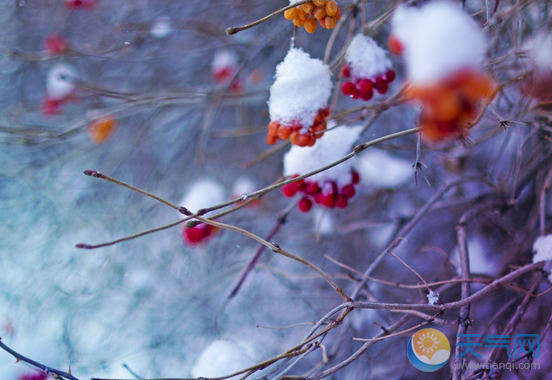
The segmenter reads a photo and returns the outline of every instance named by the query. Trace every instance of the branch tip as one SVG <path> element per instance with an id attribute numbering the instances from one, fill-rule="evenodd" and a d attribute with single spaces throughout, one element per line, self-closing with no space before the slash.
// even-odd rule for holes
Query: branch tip
<path id="1" fill-rule="evenodd" d="M 88 176 L 90 176 L 96 178 L 101 178 L 102 176 L 102 174 L 94 170 L 85 170 L 83 173 Z"/>

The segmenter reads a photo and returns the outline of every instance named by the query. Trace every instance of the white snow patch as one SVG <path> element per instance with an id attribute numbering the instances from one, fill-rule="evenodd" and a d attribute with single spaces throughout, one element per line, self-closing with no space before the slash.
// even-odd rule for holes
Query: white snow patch
<path id="1" fill-rule="evenodd" d="M 372 149 L 368 149 L 356 158 L 356 167 L 361 179 L 361 183 L 363 186 L 379 188 L 395 188 L 413 179 L 414 170 L 411 163 L 403 159 L 394 157 L 387 153 L 380 150 Z"/>
<path id="2" fill-rule="evenodd" d="M 196 212 L 201 209 L 217 205 L 225 201 L 225 193 L 224 188 L 221 184 L 214 180 L 209 178 L 205 178 L 193 182 L 188 191 L 179 204 L 192 212 Z"/>
<path id="3" fill-rule="evenodd" d="M 233 186 L 232 191 L 232 197 L 237 197 L 252 193 L 257 190 L 256 186 L 253 180 L 247 176 L 243 175 L 238 177 Z"/>
<path id="4" fill-rule="evenodd" d="M 217 377 L 227 375 L 244 369 L 255 363 L 245 349 L 234 343 L 229 341 L 217 340 L 205 349 L 191 370 L 192 377 Z"/>
<path id="5" fill-rule="evenodd" d="M 349 64 L 351 68 L 351 76 L 353 79 L 362 78 L 373 78 L 380 74 L 384 74 L 387 70 L 391 68 L 391 61 L 388 56 L 386 51 L 382 48 L 371 38 L 360 33 L 353 38 L 346 52 L 346 60 Z"/>
<path id="6" fill-rule="evenodd" d="M 312 212 L 315 233 L 319 233 L 321 236 L 325 236 L 332 235 L 335 229 L 335 222 L 333 217 L 331 213 L 326 210 L 318 208 L 314 208 Z"/>
<path id="7" fill-rule="evenodd" d="M 151 36 L 158 39 L 168 36 L 172 31 L 172 27 L 170 23 L 170 19 L 167 17 L 159 17 L 154 22 L 150 31 Z"/>
<path id="8" fill-rule="evenodd" d="M 297 121 L 305 128 L 310 127 L 319 110 L 325 107 L 331 94 L 332 85 L 330 68 L 320 60 L 312 58 L 302 50 L 297 48 L 291 48 L 283 61 L 276 68 L 275 82 L 270 89 L 270 97 L 268 102 L 270 119 L 288 126 L 292 121 Z"/>
<path id="9" fill-rule="evenodd" d="M 430 291 L 426 296 L 430 305 L 437 305 L 440 299 L 440 294 L 439 292 L 435 292 L 431 290 Z"/>
<path id="10" fill-rule="evenodd" d="M 486 49 L 486 40 L 484 34 L 468 15 L 461 10 L 458 5 L 448 1 L 436 1 L 419 8 L 402 6 L 398 7 L 391 21 L 392 27 L 392 35 L 398 39 L 404 48 L 403 54 L 410 80 L 417 84 L 431 85 L 461 69 L 470 68 L 479 68 Z"/>
<path id="11" fill-rule="evenodd" d="M 548 278 L 551 283 L 552 281 L 552 234 L 544 236 L 539 236 L 535 241 L 533 245 L 533 251 L 536 253 L 533 257 L 533 263 L 541 262 L 545 262 L 544 270 L 548 272 Z"/>
<path id="12" fill-rule="evenodd" d="M 296 174 L 303 175 L 332 163 L 338 160 L 352 151 L 354 143 L 358 138 L 363 127 L 345 127 L 343 126 L 326 133 L 313 147 L 303 147 L 293 146 L 284 157 L 284 175 L 289 176 Z M 345 186 L 351 182 L 351 173 L 353 165 L 353 160 L 349 160 L 306 179 L 321 183 L 325 181 L 335 181 L 339 187 Z"/>
<path id="13" fill-rule="evenodd" d="M 64 99 L 72 93 L 75 88 L 75 84 L 71 78 L 78 78 L 78 75 L 74 67 L 66 63 L 58 63 L 51 68 L 47 75 L 46 83 L 48 96 L 52 99 L 59 100 Z"/>
<path id="14" fill-rule="evenodd" d="M 539 34 L 531 39 L 524 45 L 524 49 L 532 60 L 534 64 L 540 71 L 551 72 L 552 70 L 552 34 Z"/>
<path id="15" fill-rule="evenodd" d="M 212 67 L 213 71 L 215 71 L 227 68 L 235 68 L 238 62 L 238 58 L 236 54 L 232 51 L 225 49 L 221 49 L 216 52 L 213 59 L 212 63 Z"/>

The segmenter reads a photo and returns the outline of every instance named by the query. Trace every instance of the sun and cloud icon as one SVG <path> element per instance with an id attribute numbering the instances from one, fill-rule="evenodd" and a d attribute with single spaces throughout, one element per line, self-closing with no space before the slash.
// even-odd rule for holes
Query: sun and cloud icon
<path id="1" fill-rule="evenodd" d="M 428 328 L 417 331 L 408 342 L 408 349 L 407 351 L 409 359 L 415 367 L 425 372 L 433 372 L 443 367 L 449 359 L 451 350 L 450 344 L 447 338 L 443 333 L 435 329 Z"/>

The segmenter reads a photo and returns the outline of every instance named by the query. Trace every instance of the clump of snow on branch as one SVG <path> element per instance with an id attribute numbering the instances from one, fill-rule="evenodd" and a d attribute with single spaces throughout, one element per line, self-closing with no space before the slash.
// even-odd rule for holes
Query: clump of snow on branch
<path id="1" fill-rule="evenodd" d="M 432 84 L 446 77 L 459 70 L 479 67 L 486 50 L 486 43 L 485 36 L 472 19 L 460 9 L 458 5 L 448 1 L 436 1 L 419 8 L 399 6 L 392 19 L 393 36 L 402 46 L 407 69 L 410 80 L 417 84 Z"/>
<path id="2" fill-rule="evenodd" d="M 371 38 L 360 33 L 353 38 L 347 49 L 346 55 L 346 59 L 351 69 L 351 76 L 353 79 L 362 78 L 372 78 L 380 74 L 384 73 L 391 68 L 391 62 L 386 51 L 382 48 Z"/>
<path id="3" fill-rule="evenodd" d="M 541 262 L 545 262 L 544 269 L 549 273 L 548 278 L 551 283 L 552 281 L 552 234 L 544 236 L 539 236 L 535 241 L 533 245 L 534 256 L 533 257 L 533 263 Z"/>
<path id="4" fill-rule="evenodd" d="M 78 78 L 78 75 L 74 67 L 65 63 L 58 63 L 51 68 L 47 75 L 46 85 L 48 97 L 55 100 L 61 100 L 67 98 L 75 89 L 75 85 L 74 80 Z"/>
<path id="5" fill-rule="evenodd" d="M 232 198 L 238 197 L 249 194 L 257 190 L 255 183 L 251 177 L 243 175 L 238 177 L 234 183 L 232 190 Z"/>
<path id="6" fill-rule="evenodd" d="M 192 377 L 218 377 L 237 372 L 254 364 L 254 361 L 246 350 L 242 347 L 232 342 L 220 340 L 215 341 L 203 351 L 199 358 L 191 370 Z"/>
<path id="7" fill-rule="evenodd" d="M 215 180 L 208 178 L 203 178 L 193 182 L 185 195 L 182 199 L 179 204 L 194 213 L 201 209 L 211 207 L 219 204 L 225 202 L 225 190 L 223 186 Z"/>
<path id="8" fill-rule="evenodd" d="M 171 34 L 172 32 L 172 28 L 169 17 L 159 17 L 154 22 L 150 31 L 151 36 L 158 39 L 163 38 Z"/>
<path id="9" fill-rule="evenodd" d="M 320 234 L 320 236 L 325 236 L 332 235 L 335 230 L 335 222 L 333 217 L 331 213 L 330 213 L 325 210 L 317 208 L 312 213 L 314 229 L 315 233 Z"/>
<path id="10" fill-rule="evenodd" d="M 303 49 L 291 48 L 283 61 L 276 67 L 275 83 L 270 87 L 269 109 L 270 119 L 286 125 L 296 121 L 306 128 L 311 126 L 319 110 L 325 107 L 330 96 L 332 87 L 330 68 L 320 60 L 311 58 Z"/>
<path id="11" fill-rule="evenodd" d="M 372 149 L 368 149 L 356 158 L 355 168 L 359 172 L 362 185 L 375 188 L 395 188 L 405 183 L 413 178 L 414 171 L 412 167 L 412 163 L 402 159 L 394 157 L 387 153 L 380 150 Z"/>
<path id="12" fill-rule="evenodd" d="M 290 150 L 284 157 L 284 175 L 289 176 L 297 174 L 302 175 L 310 172 L 332 163 L 338 160 L 352 151 L 354 144 L 358 138 L 363 127 L 340 127 L 326 134 L 314 147 L 301 147 L 293 146 Z M 327 170 L 309 177 L 309 180 L 321 182 L 328 181 L 335 181 L 339 187 L 349 184 L 351 177 L 351 172 L 354 164 L 353 160 L 349 160 Z"/>
<path id="13" fill-rule="evenodd" d="M 426 296 L 430 305 L 438 305 L 440 302 L 440 294 L 439 292 L 435 292 L 431 290 L 429 292 Z"/>

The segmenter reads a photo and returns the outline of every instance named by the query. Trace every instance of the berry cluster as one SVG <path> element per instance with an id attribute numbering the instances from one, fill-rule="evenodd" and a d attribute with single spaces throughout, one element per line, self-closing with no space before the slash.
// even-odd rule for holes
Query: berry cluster
<path id="1" fill-rule="evenodd" d="M 117 123 L 116 119 L 111 116 L 105 116 L 94 120 L 89 124 L 87 130 L 91 140 L 95 144 L 101 144 L 108 140 L 112 135 L 116 127 Z"/>
<path id="2" fill-rule="evenodd" d="M 335 1 L 319 0 L 314 0 L 307 3 L 288 9 L 284 13 L 284 17 L 288 20 L 293 20 L 294 25 L 299 28 L 303 26 L 308 33 L 314 33 L 317 27 L 317 21 L 323 28 L 332 29 L 337 25 L 337 21 L 341 18 L 341 10 Z"/>
<path id="3" fill-rule="evenodd" d="M 355 185 L 359 184 L 360 177 L 358 173 L 354 171 L 351 174 L 351 180 L 348 184 L 339 189 L 335 181 L 327 181 L 320 183 L 313 181 L 300 180 L 296 182 L 283 186 L 282 191 L 285 196 L 290 198 L 294 196 L 298 193 L 304 194 L 303 198 L 298 202 L 298 207 L 301 212 L 309 212 L 313 205 L 313 201 L 317 204 L 330 208 L 338 207 L 339 208 L 347 208 L 348 202 L 356 193 Z M 292 178 L 300 176 L 296 174 Z"/>
<path id="4" fill-rule="evenodd" d="M 184 228 L 182 233 L 182 237 L 187 245 L 192 246 L 198 245 L 214 235 L 217 232 L 218 228 L 211 225 L 202 223 L 193 227 L 188 228 Z"/>
<path id="5" fill-rule="evenodd" d="M 314 145 L 317 139 L 321 138 L 327 128 L 326 119 L 329 115 L 330 111 L 328 107 L 320 109 L 311 126 L 305 129 L 299 122 L 294 121 L 287 125 L 282 124 L 276 121 L 271 121 L 268 126 L 268 131 L 266 136 L 267 144 L 272 145 L 276 143 L 278 139 L 285 140 L 289 138 L 292 145 L 296 145 L 302 147 Z"/>
<path id="6" fill-rule="evenodd" d="M 343 83 L 341 89 L 343 94 L 354 99 L 361 99 L 368 102 L 373 96 L 374 90 L 381 94 L 387 93 L 390 83 L 395 79 L 396 75 L 392 68 L 383 74 L 378 75 L 372 78 L 355 78 L 349 65 L 344 65 L 341 72 L 344 78 L 350 79 Z"/>

